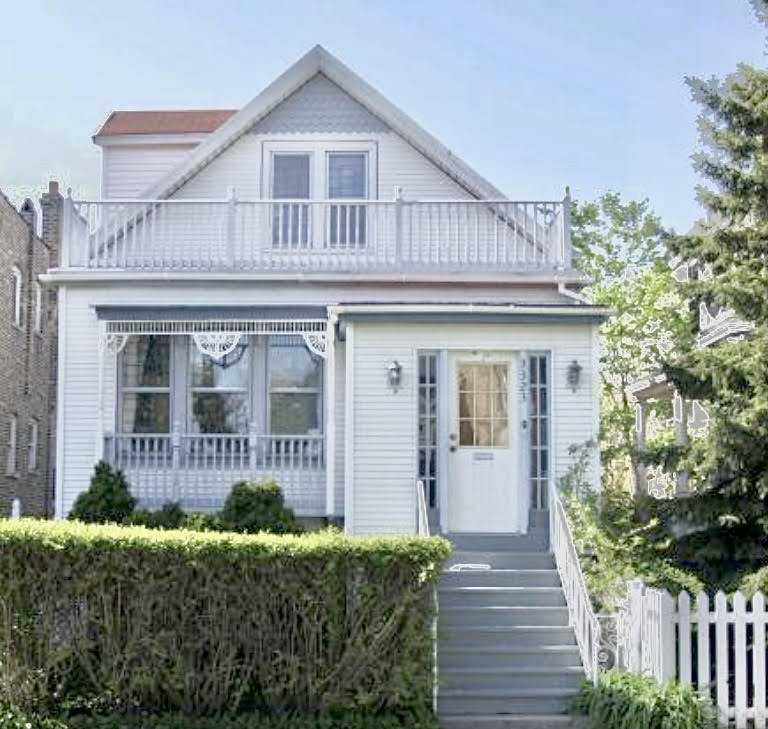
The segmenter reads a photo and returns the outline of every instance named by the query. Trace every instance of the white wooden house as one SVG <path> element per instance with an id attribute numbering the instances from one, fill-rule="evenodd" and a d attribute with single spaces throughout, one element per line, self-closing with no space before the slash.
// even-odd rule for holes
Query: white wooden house
<path id="1" fill-rule="evenodd" d="M 569 467 L 568 448 L 598 436 L 598 327 L 605 314 L 578 298 L 583 277 L 574 269 L 569 232 L 569 200 L 512 201 L 319 45 L 314 48 L 241 109 L 183 112 L 113 112 L 94 137 L 103 158 L 101 200 L 65 200 L 62 263 L 44 278 L 58 287 L 60 332 L 56 514 L 65 517 L 101 457 L 122 468 L 142 505 L 151 508 L 176 500 L 189 510 L 217 509 L 236 480 L 274 476 L 299 516 L 333 520 L 355 534 L 413 533 L 417 524 L 417 480 L 424 481 L 431 528 L 444 532 L 526 533 L 531 509 L 546 507 L 547 484 Z"/>

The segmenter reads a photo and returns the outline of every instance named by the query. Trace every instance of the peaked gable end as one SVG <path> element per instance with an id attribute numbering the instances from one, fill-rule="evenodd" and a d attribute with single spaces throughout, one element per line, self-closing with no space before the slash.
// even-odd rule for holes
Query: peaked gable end
<path id="1" fill-rule="evenodd" d="M 328 133 L 377 133 L 389 131 L 389 127 L 379 118 L 323 74 L 319 73 L 283 101 L 264 118 L 255 124 L 250 131 L 257 134 Z"/>

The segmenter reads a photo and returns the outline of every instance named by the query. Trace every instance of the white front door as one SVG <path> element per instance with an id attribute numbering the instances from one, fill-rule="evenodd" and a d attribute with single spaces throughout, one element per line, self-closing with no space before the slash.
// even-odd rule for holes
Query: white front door
<path id="1" fill-rule="evenodd" d="M 516 425 L 517 357 L 512 353 L 453 353 L 450 357 L 450 396 L 448 472 L 448 526 L 450 532 L 473 532 L 506 533 L 525 531 L 520 515 L 525 511 L 521 507 L 519 448 Z"/>

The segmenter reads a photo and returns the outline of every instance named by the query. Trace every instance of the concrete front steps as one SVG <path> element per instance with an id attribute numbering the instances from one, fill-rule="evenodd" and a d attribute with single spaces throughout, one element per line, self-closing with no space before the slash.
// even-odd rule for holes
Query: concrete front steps
<path id="1" fill-rule="evenodd" d="M 585 676 L 553 557 L 548 551 L 547 518 L 540 513 L 532 516 L 532 527 L 527 535 L 466 534 L 449 536 L 456 547 L 439 585 L 438 662 L 439 670 L 438 715 L 442 726 L 448 729 L 562 729 L 585 726 L 584 722 L 569 715 L 570 705 Z M 475 569 L 450 570 L 454 565 L 475 565 Z"/>

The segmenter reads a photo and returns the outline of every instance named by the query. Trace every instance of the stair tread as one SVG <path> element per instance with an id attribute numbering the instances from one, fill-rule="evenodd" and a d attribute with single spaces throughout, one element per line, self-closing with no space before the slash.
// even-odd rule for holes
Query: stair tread
<path id="1" fill-rule="evenodd" d="M 567 611 L 567 606 L 551 606 L 529 605 L 492 606 L 491 606 L 477 605 L 479 606 L 445 606 L 440 608 L 440 613 L 450 612 L 471 611 L 483 610 L 484 611 L 496 611 L 505 610 L 509 611 L 532 610 L 554 610 Z"/>
<path id="2" fill-rule="evenodd" d="M 442 571 L 443 575 L 478 575 L 509 574 L 524 573 L 528 574 L 537 572 L 543 574 L 550 575 L 557 572 L 556 567 L 548 568 L 504 568 L 492 567 L 488 569 L 464 570 L 452 570 L 449 568 Z"/>
<path id="3" fill-rule="evenodd" d="M 439 592 L 470 592 L 475 593 L 484 591 L 489 592 L 506 592 L 517 593 L 521 592 L 552 593 L 562 593 L 564 588 L 557 586 L 504 586 L 482 585 L 461 585 L 455 586 L 443 586 L 439 587 Z"/>
<path id="4" fill-rule="evenodd" d="M 465 715 L 449 715 L 441 717 L 439 721 L 447 723 L 480 722 L 514 722 L 522 725 L 526 722 L 535 724 L 552 723 L 568 725 L 584 722 L 585 717 L 569 715 L 570 714 L 469 714 Z"/>
<path id="5" fill-rule="evenodd" d="M 440 689 L 437 697 L 456 698 L 468 697 L 483 698 L 495 697 L 502 698 L 549 698 L 570 697 L 579 693 L 579 687 L 564 687 L 540 688 L 490 688 L 474 689 L 470 688 L 458 689 Z"/>
<path id="6" fill-rule="evenodd" d="M 554 644 L 532 645 L 521 645 L 508 647 L 498 646 L 493 646 L 485 647 L 469 644 L 451 645 L 440 645 L 440 653 L 455 653 L 508 654 L 512 655 L 521 654 L 536 654 L 541 652 L 556 653 L 561 652 L 565 653 L 572 652 L 578 652 L 578 646 L 574 644 Z"/>
<path id="7" fill-rule="evenodd" d="M 517 674 L 534 675 L 561 674 L 583 674 L 584 668 L 580 664 L 571 666 L 517 666 L 495 667 L 479 668 L 481 667 L 457 667 L 443 668 L 440 672 L 446 674 L 471 674 L 475 675 L 490 674 L 519 675 Z"/>

